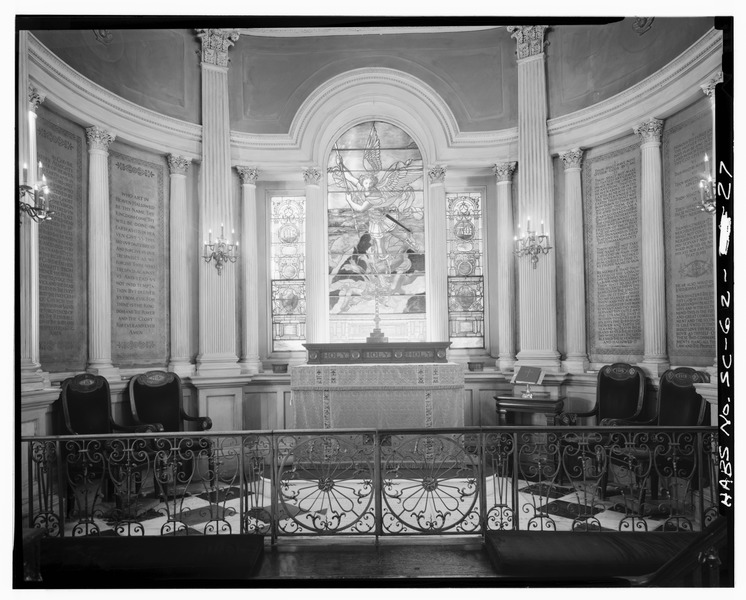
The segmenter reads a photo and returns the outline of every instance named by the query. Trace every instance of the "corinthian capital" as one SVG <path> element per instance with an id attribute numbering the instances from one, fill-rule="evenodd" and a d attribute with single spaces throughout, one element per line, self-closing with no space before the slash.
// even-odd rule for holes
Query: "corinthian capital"
<path id="1" fill-rule="evenodd" d="M 90 151 L 91 150 L 101 150 L 107 152 L 111 143 L 115 140 L 115 135 L 97 126 L 93 126 L 86 129 L 86 136 Z"/>
<path id="2" fill-rule="evenodd" d="M 436 165 L 429 168 L 428 173 L 430 184 L 443 184 L 445 179 L 446 171 L 446 167 Z"/>
<path id="3" fill-rule="evenodd" d="M 248 184 L 255 185 L 259 174 L 259 170 L 255 167 L 237 166 L 236 168 L 239 175 L 243 184 Z"/>
<path id="4" fill-rule="evenodd" d="M 563 161 L 565 170 L 576 168 L 580 168 L 583 152 L 580 148 L 575 148 L 577 149 L 572 149 L 560 154 L 560 157 Z"/>
<path id="5" fill-rule="evenodd" d="M 511 181 L 512 177 L 517 165 L 517 162 L 507 162 L 493 165 L 493 171 L 495 175 L 498 182 L 507 182 Z"/>
<path id="6" fill-rule="evenodd" d="M 229 62 L 228 55 L 229 48 L 239 39 L 240 35 L 236 29 L 225 29 L 218 28 L 214 29 L 196 29 L 197 35 L 201 40 L 202 44 L 202 62 L 209 64 L 223 67 L 227 67 Z"/>
<path id="7" fill-rule="evenodd" d="M 320 170 L 316 167 L 308 167 L 303 170 L 303 175 L 306 185 L 318 185 L 320 181 L 322 174 Z"/>
<path id="8" fill-rule="evenodd" d="M 28 100 L 31 107 L 35 112 L 38 107 L 44 100 L 45 96 L 39 92 L 39 90 L 33 86 L 29 84 L 28 89 Z"/>
<path id="9" fill-rule="evenodd" d="M 642 143 L 653 142 L 660 142 L 661 135 L 663 127 L 663 121 L 659 119 L 653 118 L 648 121 L 642 123 L 633 128 L 635 134 L 641 137 Z"/>
<path id="10" fill-rule="evenodd" d="M 710 80 L 706 83 L 700 86 L 704 94 L 711 98 L 715 97 L 714 96 L 715 90 L 716 85 L 723 82 L 723 73 L 719 71 L 714 78 Z"/>
<path id="11" fill-rule="evenodd" d="M 535 25 L 533 26 L 508 26 L 507 28 L 511 35 L 517 42 L 517 59 L 523 59 L 543 53 L 545 44 L 544 35 L 549 26 L 541 25 Z"/>
<path id="12" fill-rule="evenodd" d="M 171 174 L 186 175 L 188 171 L 191 162 L 190 159 L 181 156 L 170 154 L 167 158 L 170 171 Z"/>

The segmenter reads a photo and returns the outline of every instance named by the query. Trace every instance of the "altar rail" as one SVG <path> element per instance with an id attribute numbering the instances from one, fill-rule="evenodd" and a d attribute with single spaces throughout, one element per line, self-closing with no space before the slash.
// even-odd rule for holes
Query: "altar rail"
<path id="1" fill-rule="evenodd" d="M 46 528 L 49 536 L 120 535 L 187 535 L 259 533 L 275 539 L 285 536 L 471 534 L 482 535 L 495 530 L 574 531 L 700 531 L 718 516 L 716 499 L 717 431 L 712 427 L 678 428 L 498 427 L 427 430 L 364 430 L 280 431 L 37 437 L 22 437 L 28 494 L 23 503 L 24 526 Z"/>

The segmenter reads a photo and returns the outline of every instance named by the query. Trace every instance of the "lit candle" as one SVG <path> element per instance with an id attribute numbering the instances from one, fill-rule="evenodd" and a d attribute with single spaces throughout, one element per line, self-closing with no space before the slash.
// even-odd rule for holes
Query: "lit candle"
<path id="1" fill-rule="evenodd" d="M 210 244 L 211 242 L 211 229 L 209 229 L 208 232 L 208 237 Z"/>
<path id="2" fill-rule="evenodd" d="M 530 231 L 530 215 L 527 219 L 527 230 Z"/>
<path id="3" fill-rule="evenodd" d="M 542 219 L 541 224 L 541 233 L 543 236 L 544 232 L 544 223 Z"/>
<path id="4" fill-rule="evenodd" d="M 25 184 L 28 180 L 28 167 L 27 163 L 24 163 L 23 168 L 23 183 Z"/>
<path id="5" fill-rule="evenodd" d="M 38 170 L 37 177 L 44 177 L 43 172 L 43 166 L 41 161 L 39 161 L 38 164 Z"/>
<path id="6" fill-rule="evenodd" d="M 224 225 L 225 224 L 221 223 L 221 238 L 224 238 Z"/>

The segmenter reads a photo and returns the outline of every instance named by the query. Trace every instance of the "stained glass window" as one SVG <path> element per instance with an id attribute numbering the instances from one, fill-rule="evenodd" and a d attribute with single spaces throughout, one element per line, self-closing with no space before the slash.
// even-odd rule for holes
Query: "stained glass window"
<path id="1" fill-rule="evenodd" d="M 448 289 L 449 324 L 451 348 L 484 348 L 484 302 L 482 196 L 482 192 L 447 193 Z"/>
<path id="2" fill-rule="evenodd" d="M 271 200 L 271 279 L 272 343 L 272 351 L 281 351 L 304 350 L 302 344 L 305 340 L 306 304 L 305 275 L 305 197 L 295 197 L 273 196 Z"/>
<path id="3" fill-rule="evenodd" d="M 376 317 L 380 319 L 380 329 L 390 341 L 426 341 L 426 321 L 423 175 L 422 157 L 416 144 L 408 134 L 396 126 L 381 121 L 370 121 L 352 127 L 337 140 L 328 159 L 328 220 L 330 341 L 364 341 L 375 327 Z"/>

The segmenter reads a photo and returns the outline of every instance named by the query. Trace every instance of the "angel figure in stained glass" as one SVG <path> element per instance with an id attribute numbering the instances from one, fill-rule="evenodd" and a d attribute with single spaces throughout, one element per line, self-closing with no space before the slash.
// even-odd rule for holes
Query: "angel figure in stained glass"
<path id="1" fill-rule="evenodd" d="M 405 161 L 397 160 L 384 169 L 382 162 L 380 142 L 374 123 L 371 128 L 363 155 L 362 164 L 365 171 L 356 177 L 345 164 L 342 155 L 335 146 L 337 167 L 329 169 L 335 182 L 345 190 L 345 196 L 349 207 L 367 221 L 367 228 L 361 228 L 355 219 L 355 226 L 359 234 L 370 233 L 374 253 L 382 258 L 392 251 L 387 247 L 388 237 L 393 236 L 412 246 L 412 231 L 402 222 L 411 216 L 415 196 L 411 184 L 423 175 L 418 169 L 409 169 L 412 162 L 411 158 Z"/>

